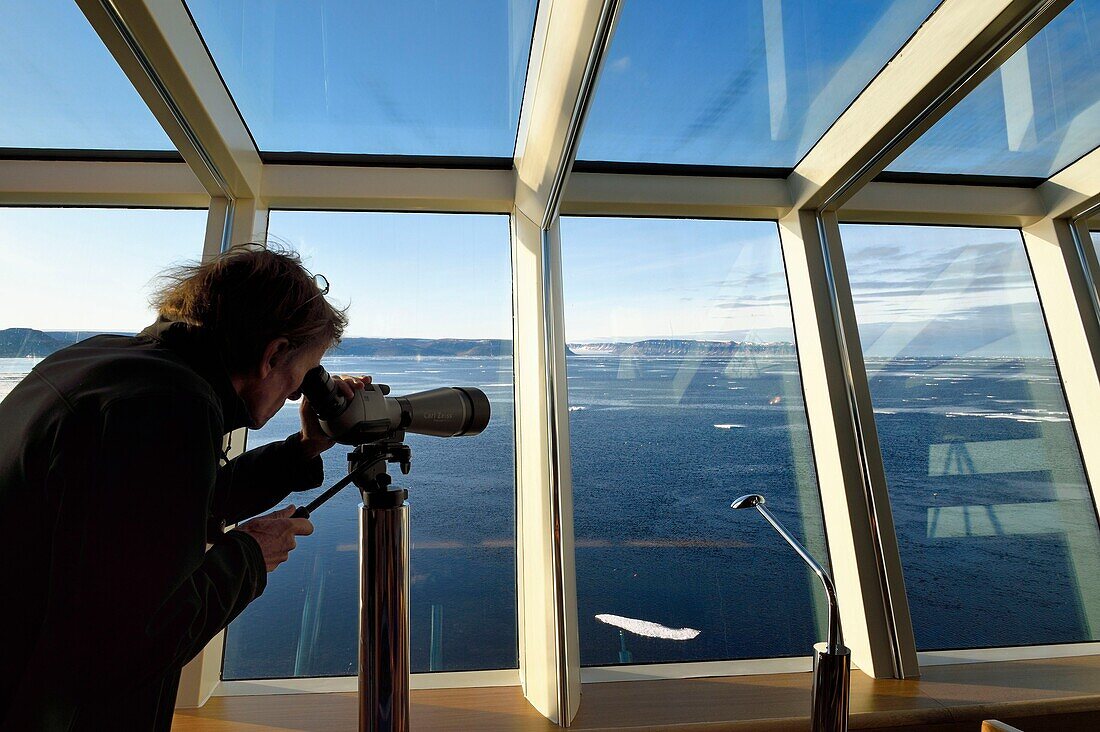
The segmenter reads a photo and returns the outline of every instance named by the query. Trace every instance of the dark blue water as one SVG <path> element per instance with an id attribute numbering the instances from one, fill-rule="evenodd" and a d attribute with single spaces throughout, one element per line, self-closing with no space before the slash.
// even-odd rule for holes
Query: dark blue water
<path id="1" fill-rule="evenodd" d="M 1100 638 L 1100 533 L 1056 368 L 1051 359 L 903 359 L 869 364 L 871 391 L 918 649 L 1008 646 L 1082 641 Z"/>
<path id="2" fill-rule="evenodd" d="M 514 437 L 510 359 L 344 359 L 325 360 L 325 366 L 335 373 L 368 373 L 400 394 L 446 385 L 475 385 L 486 391 L 494 410 L 489 427 L 476 438 L 446 440 L 409 434 L 407 441 L 413 451 L 412 473 L 404 477 L 394 470 L 395 484 L 409 488 L 411 520 L 411 655 L 415 671 L 429 670 L 432 605 L 442 606 L 442 664 L 433 670 L 512 668 L 518 666 L 516 625 Z M 288 561 L 269 576 L 267 591 L 230 626 L 225 656 L 224 678 L 245 678 L 356 673 L 358 614 L 358 490 L 352 485 L 313 514 L 315 534 L 301 540 Z M 261 431 L 250 435 L 250 446 L 284 437 L 298 429 L 297 404 L 289 405 Z M 346 473 L 346 450 L 340 445 L 325 453 L 326 487 Z M 321 489 L 293 495 L 289 500 L 301 506 L 320 493 Z"/>
<path id="3" fill-rule="evenodd" d="M 763 492 L 774 511 L 823 562 L 827 552 L 796 364 L 792 357 L 681 360 L 582 356 L 569 359 L 577 576 L 582 663 L 595 665 L 804 655 L 822 635 L 823 599 L 808 573 L 755 512 L 732 512 L 728 503 L 743 492 Z M 1098 637 L 1100 537 L 1054 367 L 1050 360 L 923 359 L 869 364 L 876 415 L 918 644 L 922 649 L 1078 641 Z M 327 364 L 334 372 L 369 373 L 401 393 L 447 384 L 472 384 L 487 390 L 494 407 L 493 422 L 476 438 L 444 440 L 412 436 L 414 472 L 398 482 L 409 488 L 412 508 L 412 659 L 414 671 L 504 668 L 517 666 L 514 486 L 511 363 L 505 359 L 339 359 Z M 352 487 L 314 514 L 316 530 L 269 579 L 268 590 L 229 629 L 224 678 L 346 674 L 356 671 L 358 495 Z M 608 613 L 700 632 L 689 641 L 627 635 L 595 618 Z M 253 445 L 295 432 L 297 415 L 291 406 L 251 439 Z M 344 474 L 344 455 L 338 447 L 325 455 L 328 483 Z M 431 652 L 433 605 L 439 646 Z"/>

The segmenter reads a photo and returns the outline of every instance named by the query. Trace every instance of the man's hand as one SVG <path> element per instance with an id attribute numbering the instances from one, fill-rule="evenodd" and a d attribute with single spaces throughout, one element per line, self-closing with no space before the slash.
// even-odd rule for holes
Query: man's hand
<path id="1" fill-rule="evenodd" d="M 303 395 L 300 406 L 301 436 L 302 446 L 307 457 L 312 458 L 332 447 L 335 443 L 322 431 L 318 418 L 307 400 Z M 346 399 L 353 399 L 355 390 L 360 390 L 372 382 L 372 376 L 364 376 L 358 377 L 342 375 L 332 377 L 337 388 Z"/>
<path id="2" fill-rule="evenodd" d="M 307 536 L 313 533 L 313 524 L 306 518 L 291 518 L 296 506 L 291 505 L 286 508 L 250 520 L 236 528 L 253 537 L 259 545 L 264 558 L 267 571 L 271 572 L 280 564 L 288 559 L 289 552 L 297 546 L 295 536 Z"/>

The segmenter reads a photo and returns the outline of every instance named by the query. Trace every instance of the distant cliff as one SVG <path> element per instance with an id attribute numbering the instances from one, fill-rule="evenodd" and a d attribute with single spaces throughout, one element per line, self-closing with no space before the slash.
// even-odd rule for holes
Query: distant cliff
<path id="1" fill-rule="evenodd" d="M 730 357 L 740 355 L 795 355 L 795 344 L 784 342 L 764 343 L 729 341 L 708 341 L 677 339 L 649 339 L 630 343 L 572 343 L 567 346 L 574 355 L 601 355 L 623 357 Z"/>
<path id="2" fill-rule="evenodd" d="M 727 357 L 750 354 L 771 355 L 793 355 L 795 351 L 792 343 L 755 343 L 731 341 L 701 341 L 677 339 L 651 339 L 628 343 L 600 343 L 568 344 L 567 355 L 599 355 L 621 357 Z M 507 357 L 512 355 L 512 341 L 502 339 L 413 339 L 348 337 L 337 348 L 330 352 L 330 356 L 361 357 Z M 96 334 L 88 331 L 69 331 L 45 332 L 28 328 L 0 329 L 0 357 L 44 357 L 66 346 Z"/>
<path id="3" fill-rule="evenodd" d="M 413 356 L 436 357 L 494 357 L 509 356 L 513 353 L 511 340 L 495 339 L 402 339 L 350 337 L 343 339 L 338 347 L 330 352 L 329 356 L 388 357 L 404 357 Z"/>
<path id="4" fill-rule="evenodd" d="M 23 357 L 42 357 L 50 354 L 64 347 L 67 343 L 52 337 L 44 332 L 28 328 L 8 328 L 0 331 L 0 357 L 16 358 Z"/>
<path id="5" fill-rule="evenodd" d="M 52 331 L 46 332 L 29 328 L 0 329 L 0 357 L 7 358 L 34 357 L 45 357 L 62 348 L 100 333 L 102 331 Z M 133 335 L 133 333 L 110 331 L 119 335 Z"/>
<path id="6" fill-rule="evenodd" d="M 329 354 L 336 356 L 388 357 L 432 356 L 437 357 L 493 357 L 510 356 L 512 352 L 511 340 L 493 339 L 416 339 L 360 338 L 344 338 L 339 347 Z M 0 329 L 0 357 L 8 358 L 31 357 L 44 357 L 71 344 L 96 334 L 92 332 L 67 331 L 45 332 L 29 328 Z"/>

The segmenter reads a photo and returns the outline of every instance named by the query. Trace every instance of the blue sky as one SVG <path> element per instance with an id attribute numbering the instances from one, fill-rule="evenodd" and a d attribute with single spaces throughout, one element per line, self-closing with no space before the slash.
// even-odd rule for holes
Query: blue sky
<path id="1" fill-rule="evenodd" d="M 660 0 L 630 0 L 625 3 L 580 146 L 579 159 L 752 166 L 792 167 L 940 3 L 934 0 L 698 0 L 689 4 Z"/>
<path id="2" fill-rule="evenodd" d="M 261 150 L 431 155 L 512 155 L 537 0 L 406 0 L 402 2 L 187 0 L 198 27 Z M 625 4 L 581 142 L 580 159 L 782 167 L 793 166 L 938 6 L 938 0 L 703 0 L 688 6 L 663 0 L 631 0 Z M 1100 0 L 1077 0 L 897 160 L 890 169 L 984 174 L 1047 175 L 1095 147 L 1100 118 Z M 166 150 L 172 146 L 72 0 L 0 1 L 0 147 L 84 148 Z"/>
<path id="3" fill-rule="evenodd" d="M 136 331 L 151 323 L 154 316 L 147 306 L 150 280 L 166 266 L 201 256 L 207 216 L 206 210 L 0 208 L 0 328 L 29 327 L 45 330 Z"/>
<path id="4" fill-rule="evenodd" d="M 775 222 L 566 217 L 561 223 L 566 332 L 568 342 L 679 338 L 791 342 L 793 333 L 778 232 Z M 300 252 L 311 271 L 324 274 L 332 283 L 331 300 L 350 309 L 350 336 L 449 338 L 511 338 L 510 243 L 507 217 L 496 215 L 406 214 L 275 211 L 270 220 L 271 236 Z M 1016 230 L 844 224 L 842 232 L 863 345 L 869 356 L 971 355 L 1050 355 L 1046 332 L 1020 233 Z M 199 257 L 207 212 L 115 209 L 0 209 L 0 327 L 29 326 L 44 330 L 137 331 L 153 320 L 146 301 L 158 271 L 171 264 Z"/>
<path id="5" fill-rule="evenodd" d="M 173 150 L 171 142 L 73 0 L 0 0 L 0 147 L 14 147 Z"/>
<path id="6" fill-rule="evenodd" d="M 864 353 L 877 357 L 942 355 L 1050 357 L 1052 351 L 1021 234 L 1018 230 L 921 226 L 846 225 L 840 227 Z"/>
<path id="7" fill-rule="evenodd" d="M 1097 146 L 1100 123 L 1100 0 L 1077 0 L 1057 16 L 992 75 L 985 80 L 887 168 L 893 171 L 908 171 L 1048 177 Z"/>
<path id="8" fill-rule="evenodd" d="M 715 340 L 793 341 L 792 326 L 776 224 L 772 222 L 589 218 L 574 217 L 562 219 L 561 228 L 566 335 L 570 342 L 601 340 L 630 341 L 646 338 L 697 338 Z"/>
<path id="9" fill-rule="evenodd" d="M 510 239 L 508 216 L 497 215 L 408 214 L 272 211 L 268 228 L 272 236 L 300 252 L 309 270 L 326 275 L 331 285 L 331 301 L 342 306 L 350 306 L 348 335 L 379 337 L 474 338 L 512 338 L 512 318 Z"/>
<path id="10" fill-rule="evenodd" d="M 535 0 L 355 4 L 334 0 L 281 3 L 189 0 L 188 5 L 258 142 L 263 149 L 462 155 L 510 155 L 523 89 Z M 582 159 L 792 166 L 934 8 L 935 0 L 782 0 L 708 0 L 687 13 L 677 3 L 631 0 L 625 6 L 580 148 Z M 562 223 L 567 336 L 572 341 L 676 337 L 792 340 L 776 225 L 766 222 L 569 219 Z M 507 338 L 511 332 L 508 227 L 506 217 L 274 212 L 270 232 L 303 251 L 310 267 L 331 277 L 334 298 L 351 307 L 351 335 Z M 846 226 L 845 241 L 865 342 L 871 353 L 952 352 L 965 348 L 1033 353 L 1046 346 L 1018 232 Z M 0 209 L 0 327 L 28 325 L 46 329 L 137 330 L 149 321 L 147 283 L 166 264 L 199 256 L 206 212 Z M 0 146 L 169 150 L 167 138 L 73 2 L 0 2 Z M 1013 172 L 1013 165 L 1056 165 L 1096 138 L 1100 0 L 1077 0 L 1029 45 L 1024 68 L 993 76 L 907 153 L 925 164 L 938 161 L 964 172 Z"/>
<path id="11" fill-rule="evenodd" d="M 535 0 L 401 0 L 397 2 L 352 2 L 348 0 L 298 0 L 294 2 L 256 2 L 249 0 L 186 0 L 189 8 L 261 150 L 437 155 L 512 156 L 534 20 Z"/>

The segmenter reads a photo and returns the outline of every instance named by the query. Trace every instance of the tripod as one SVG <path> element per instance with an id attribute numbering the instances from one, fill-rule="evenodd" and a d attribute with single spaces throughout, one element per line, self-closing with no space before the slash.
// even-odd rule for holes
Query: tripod
<path id="1" fill-rule="evenodd" d="M 404 732 L 409 729 L 409 572 L 408 567 L 409 511 L 407 489 L 391 487 L 391 478 L 386 471 L 388 462 L 399 463 L 403 475 L 411 469 L 411 449 L 403 443 L 404 433 L 399 432 L 378 441 L 359 445 L 348 455 L 349 475 L 360 489 L 363 501 L 360 507 L 360 625 L 358 658 L 359 732 Z"/>
<path id="2" fill-rule="evenodd" d="M 360 561 L 360 623 L 358 656 L 359 732 L 406 732 L 409 728 L 409 580 L 408 565 L 409 511 L 407 489 L 391 487 L 392 480 L 387 471 L 387 463 L 399 463 L 402 474 L 408 475 L 411 468 L 411 448 L 403 443 L 404 432 L 396 431 L 381 439 L 358 445 L 348 456 L 348 474 L 313 501 L 295 512 L 293 516 L 308 518 L 310 514 L 349 483 L 354 482 L 361 492 L 359 557 Z"/>

